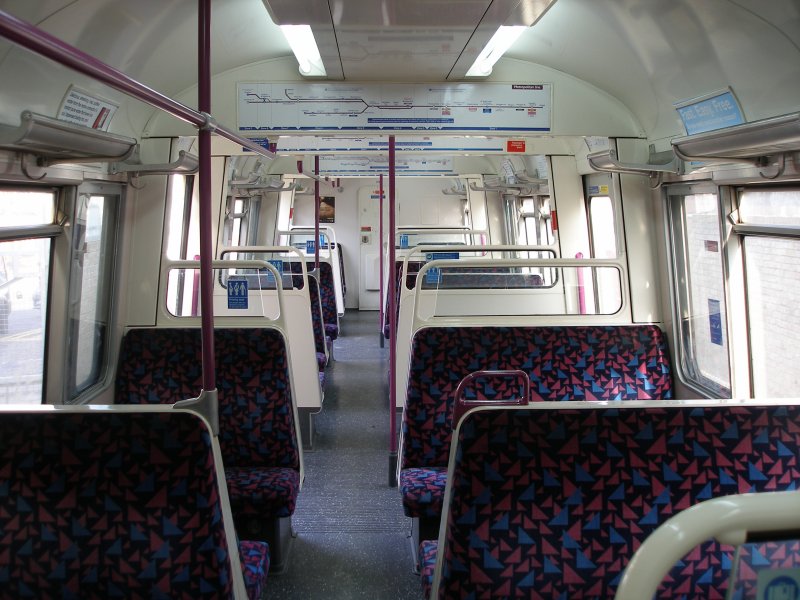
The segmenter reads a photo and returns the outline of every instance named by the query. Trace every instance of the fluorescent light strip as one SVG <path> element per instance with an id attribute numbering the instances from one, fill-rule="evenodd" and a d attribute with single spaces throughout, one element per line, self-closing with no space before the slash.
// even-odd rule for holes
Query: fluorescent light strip
<path id="1" fill-rule="evenodd" d="M 492 73 L 492 67 L 497 61 L 513 44 L 527 27 L 525 26 L 500 26 L 470 68 L 466 73 L 466 77 L 486 77 Z"/>
<path id="2" fill-rule="evenodd" d="M 312 31 L 310 25 L 280 25 L 281 29 L 291 48 L 298 62 L 300 74 L 304 76 L 323 77 L 327 75 Z"/>

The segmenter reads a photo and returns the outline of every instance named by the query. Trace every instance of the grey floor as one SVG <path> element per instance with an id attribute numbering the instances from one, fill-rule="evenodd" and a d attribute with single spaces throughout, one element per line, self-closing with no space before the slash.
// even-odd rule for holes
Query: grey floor
<path id="1" fill-rule="evenodd" d="M 422 596 L 419 578 L 413 574 L 409 540 L 410 522 L 403 514 L 398 489 L 388 485 L 389 460 L 388 455 L 389 424 L 387 379 L 388 347 L 380 349 L 377 312 L 348 311 L 341 321 L 343 335 L 335 343 L 335 361 L 327 370 L 327 382 L 323 411 L 316 418 L 316 433 L 313 451 L 305 453 L 305 480 L 293 519 L 296 536 L 291 545 L 288 568 L 282 574 L 270 574 L 267 599 L 318 599 L 335 600 L 366 599 L 419 600 Z"/>

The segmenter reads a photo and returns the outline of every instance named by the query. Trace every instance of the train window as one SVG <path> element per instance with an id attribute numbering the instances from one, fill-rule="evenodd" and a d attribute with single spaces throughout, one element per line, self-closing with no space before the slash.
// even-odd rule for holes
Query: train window
<path id="1" fill-rule="evenodd" d="M 550 198 L 546 196 L 536 196 L 520 199 L 519 210 L 519 228 L 517 236 L 517 243 L 525 245 L 540 245 L 546 246 L 554 244 L 554 237 L 551 222 L 551 211 Z"/>
<path id="2" fill-rule="evenodd" d="M 678 329 L 678 348 L 680 371 L 686 381 L 711 397 L 730 397 L 731 392 L 725 291 L 722 252 L 723 251 L 719 199 L 716 191 L 675 187 L 669 191 L 672 239 L 675 275 L 674 279 Z"/>
<path id="3" fill-rule="evenodd" d="M 199 259 L 199 204 L 196 200 L 195 189 L 195 176 L 174 174 L 170 177 L 169 204 L 167 215 L 165 242 L 167 258 L 174 260 Z M 183 270 L 171 272 L 167 285 L 167 301 L 172 314 L 190 315 L 196 313 L 196 293 L 199 289 L 199 284 L 195 277 Z"/>
<path id="4" fill-rule="evenodd" d="M 70 271 L 69 313 L 69 325 L 70 345 L 76 349 L 68 358 L 67 402 L 73 402 L 84 392 L 100 381 L 106 366 L 106 343 L 110 327 L 114 256 L 116 244 L 117 207 L 120 195 L 96 193 L 79 193 L 76 204 L 72 235 L 72 255 Z"/>
<path id="5" fill-rule="evenodd" d="M 602 259 L 611 259 L 617 257 L 617 243 L 613 203 L 609 195 L 591 196 L 588 201 L 591 251 L 593 258 Z M 599 314 L 613 314 L 621 305 L 621 293 L 617 273 L 609 269 L 599 269 L 594 284 L 595 297 Z"/>
<path id="6" fill-rule="evenodd" d="M 166 257 L 175 260 L 191 259 L 199 254 L 199 210 L 198 203 L 194 201 L 194 183 L 195 177 L 191 175 L 174 175 L 170 176 L 169 207 L 167 215 L 166 250 Z"/>
<path id="7" fill-rule="evenodd" d="M 223 246 L 238 246 L 255 245 L 257 241 L 255 235 L 258 229 L 258 220 L 260 209 L 260 197 L 255 196 L 249 197 L 230 195 L 227 202 L 225 225 L 223 231 Z"/>
<path id="8" fill-rule="evenodd" d="M 800 295 L 800 279 L 797 275 L 797 266 L 800 260 L 800 189 L 745 190 L 738 194 L 738 223 L 754 227 L 750 229 L 744 227 L 734 229 L 742 236 L 746 286 L 753 395 L 775 397 L 795 396 L 800 382 L 800 372 L 797 368 L 795 354 L 796 341 L 800 336 L 800 322 L 798 318 L 797 299 Z"/>
<path id="9" fill-rule="evenodd" d="M 51 254 L 51 236 L 55 235 L 53 228 L 56 200 L 54 191 L 34 191 L 0 190 L 0 228 L 4 241 L 0 243 L 0 404 L 17 403 L 41 404 L 43 395 L 44 351 L 44 334 Z"/>

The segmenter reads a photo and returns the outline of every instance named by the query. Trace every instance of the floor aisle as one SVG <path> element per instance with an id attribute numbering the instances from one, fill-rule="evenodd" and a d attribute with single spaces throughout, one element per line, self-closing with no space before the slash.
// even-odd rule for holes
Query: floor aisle
<path id="1" fill-rule="evenodd" d="M 327 384 L 323 412 L 316 417 L 317 432 L 313 451 L 305 453 L 305 483 L 292 521 L 297 537 L 292 542 L 287 570 L 281 574 L 270 574 L 267 599 L 349 600 L 353 599 L 420 600 L 421 592 L 419 578 L 413 575 L 408 537 L 410 520 L 403 516 L 398 488 L 388 486 L 388 426 L 386 374 L 388 370 L 388 347 L 380 349 L 376 312 L 348 311 L 340 323 L 344 334 L 336 343 L 334 364 L 327 369 Z"/>

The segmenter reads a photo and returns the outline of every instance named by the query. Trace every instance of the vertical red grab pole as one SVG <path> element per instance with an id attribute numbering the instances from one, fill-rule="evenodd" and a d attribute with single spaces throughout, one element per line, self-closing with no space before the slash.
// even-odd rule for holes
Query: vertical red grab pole
<path id="1" fill-rule="evenodd" d="M 211 132 L 207 126 L 199 128 L 199 214 L 200 236 L 200 288 L 202 335 L 202 359 L 203 389 L 207 391 L 216 390 L 214 343 L 213 298 L 212 293 L 213 279 L 211 269 L 213 247 L 212 242 L 211 173 Z M 198 4 L 198 108 L 201 113 L 209 114 L 211 107 L 210 47 L 211 0 L 200 0 Z"/>
<path id="2" fill-rule="evenodd" d="M 397 340 L 396 277 L 393 275 L 388 278 L 389 322 L 391 335 L 390 342 L 389 391 L 390 440 L 389 447 L 389 483 L 390 487 L 396 486 L 397 448 L 396 398 L 396 364 L 398 340 Z M 395 215 L 396 198 L 395 173 L 395 135 L 390 135 L 389 140 L 389 252 L 388 260 L 389 268 L 394 269 L 395 261 L 395 246 L 394 242 L 396 222 Z"/>
<path id="3" fill-rule="evenodd" d="M 316 154 L 314 164 L 314 173 L 316 177 L 315 182 L 315 240 L 314 244 L 315 252 L 315 270 L 319 270 L 319 256 L 320 238 L 319 234 L 320 212 L 320 192 L 319 169 L 319 156 Z"/>
<path id="4" fill-rule="evenodd" d="M 384 237 L 384 223 L 383 216 L 384 198 L 383 173 L 379 178 L 379 279 L 379 320 L 381 348 L 383 347 L 384 341 L 383 329 L 385 316 L 384 311 L 385 302 L 384 287 L 384 258 L 382 246 L 382 242 Z"/>

